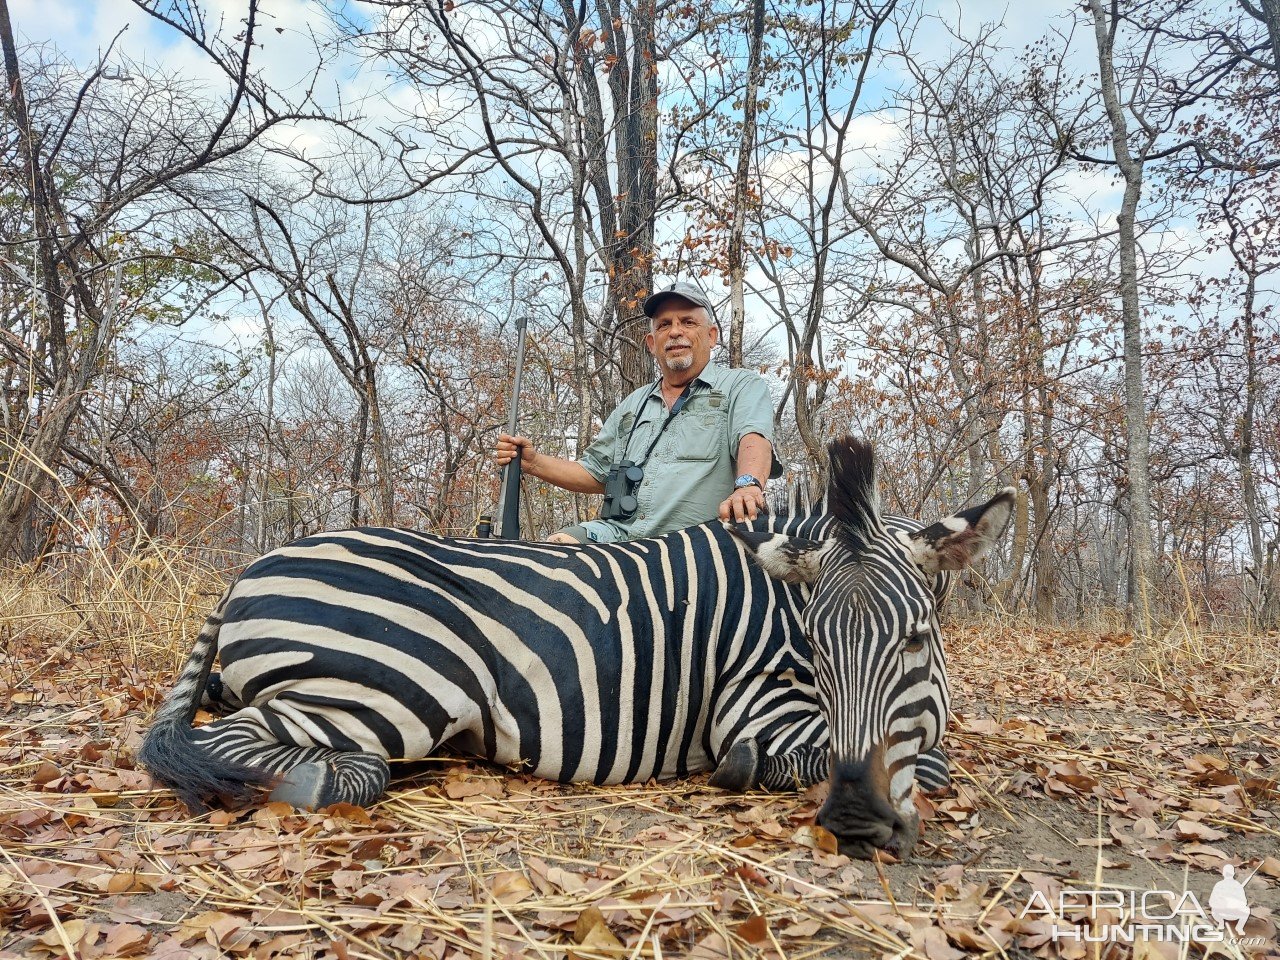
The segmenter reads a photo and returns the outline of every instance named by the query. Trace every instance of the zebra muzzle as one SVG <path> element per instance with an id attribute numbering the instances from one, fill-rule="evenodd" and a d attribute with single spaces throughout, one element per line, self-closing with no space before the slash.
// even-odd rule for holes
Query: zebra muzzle
<path id="1" fill-rule="evenodd" d="M 876 850 L 883 850 L 900 859 L 909 856 L 919 837 L 919 817 L 911 806 L 905 816 L 892 801 L 889 791 L 889 778 L 881 760 L 881 750 L 877 749 L 865 760 L 857 762 L 838 762 L 833 764 L 828 796 L 816 818 L 818 824 L 831 832 L 837 839 L 841 853 L 859 859 L 871 859 Z"/>

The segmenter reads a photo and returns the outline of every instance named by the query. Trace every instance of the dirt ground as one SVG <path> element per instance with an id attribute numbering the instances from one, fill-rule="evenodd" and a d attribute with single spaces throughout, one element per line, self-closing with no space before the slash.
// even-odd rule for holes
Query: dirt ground
<path id="1" fill-rule="evenodd" d="M 949 629 L 948 645 L 956 711 L 946 742 L 956 772 L 949 792 L 918 800 L 927 822 L 913 860 L 903 863 L 859 863 L 832 852 L 831 837 L 811 824 L 821 794 L 729 796 L 693 781 L 617 788 L 565 787 L 447 758 L 399 769 L 389 796 L 368 810 L 347 807 L 308 816 L 275 804 L 190 818 L 168 793 L 153 790 L 131 761 L 150 710 L 172 681 L 172 668 L 145 670 L 87 636 L 61 645 L 35 630 L 7 629 L 0 661 L 0 957 L 350 958 L 425 957 L 872 957 L 959 960 L 964 956 L 1086 958 L 1280 957 L 1275 934 L 1280 892 L 1280 639 L 1197 634 L 1184 626 L 1150 638 L 990 623 Z M 1222 931 L 1211 915 L 1210 897 L 1229 864 L 1251 910 L 1243 933 Z"/>

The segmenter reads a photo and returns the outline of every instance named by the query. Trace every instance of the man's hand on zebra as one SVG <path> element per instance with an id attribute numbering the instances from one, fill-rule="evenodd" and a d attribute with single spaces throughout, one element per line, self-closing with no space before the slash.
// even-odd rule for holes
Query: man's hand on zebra
<path id="1" fill-rule="evenodd" d="M 767 512 L 767 506 L 763 490 L 756 483 L 733 490 L 732 494 L 720 504 L 718 513 L 720 520 L 728 522 L 742 522 L 755 519 L 758 514 Z"/>

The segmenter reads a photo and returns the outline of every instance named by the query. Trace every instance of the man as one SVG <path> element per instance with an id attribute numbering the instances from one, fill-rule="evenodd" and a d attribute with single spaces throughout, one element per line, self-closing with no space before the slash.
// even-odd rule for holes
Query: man
<path id="1" fill-rule="evenodd" d="M 652 326 L 644 341 L 661 371 L 657 382 L 634 391 L 613 411 L 593 443 L 577 462 L 538 453 L 527 438 L 499 435 L 496 462 L 504 466 L 520 451 L 522 471 L 573 492 L 607 495 L 601 518 L 569 527 L 550 536 L 551 543 L 613 542 L 657 535 L 719 517 L 723 520 L 754 519 L 765 507 L 765 479 L 782 475 L 772 451 L 772 401 L 764 380 L 750 371 L 723 368 L 708 361 L 719 336 L 709 298 L 695 285 L 682 282 L 648 296 L 642 307 Z M 607 491 L 610 468 L 626 461 L 639 467 L 630 481 L 619 476 Z"/>

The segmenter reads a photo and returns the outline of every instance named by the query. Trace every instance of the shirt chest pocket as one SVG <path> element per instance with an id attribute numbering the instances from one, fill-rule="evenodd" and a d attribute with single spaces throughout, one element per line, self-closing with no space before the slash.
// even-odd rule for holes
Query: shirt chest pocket
<path id="1" fill-rule="evenodd" d="M 717 459 L 728 453 L 727 426 L 727 409 L 723 399 L 714 394 L 710 396 L 694 397 L 687 408 L 678 415 L 675 422 L 680 427 L 674 443 L 674 455 L 677 460 L 708 461 Z"/>
<path id="2" fill-rule="evenodd" d="M 625 461 L 640 463 L 645 459 L 645 453 L 651 441 L 658 435 L 662 420 L 651 411 L 642 411 L 637 424 L 637 415 L 629 412 L 622 415 L 619 425 L 618 435 L 614 443 L 613 462 L 618 463 Z"/>

